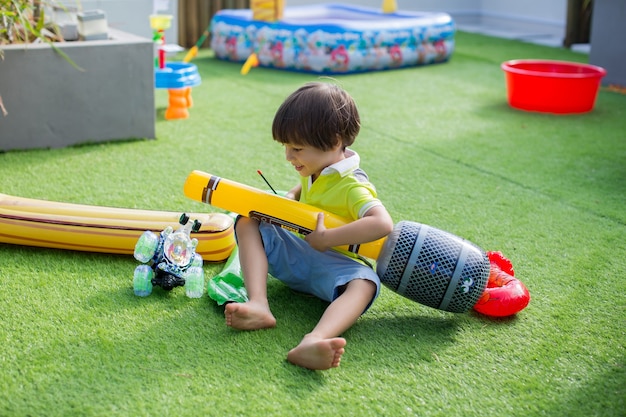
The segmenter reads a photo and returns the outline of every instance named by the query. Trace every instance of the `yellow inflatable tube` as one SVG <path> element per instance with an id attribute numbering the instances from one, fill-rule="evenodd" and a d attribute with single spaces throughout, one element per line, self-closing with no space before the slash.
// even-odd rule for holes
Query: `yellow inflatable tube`
<path id="1" fill-rule="evenodd" d="M 189 198 L 249 217 L 274 224 L 305 235 L 315 229 L 317 222 L 317 214 L 323 210 L 316 207 L 263 191 L 200 171 L 195 170 L 188 177 L 184 185 L 184 193 Z M 371 259 L 377 259 L 385 240 L 384 238 L 373 242 L 341 248 Z M 349 220 L 325 211 L 325 227 L 332 228 L 347 224 Z"/>
<path id="2" fill-rule="evenodd" d="M 0 193 L 0 243 L 117 254 L 132 254 L 137 241 L 144 231 L 149 230 L 158 233 L 170 225 L 175 229 L 179 226 L 178 221 L 181 213 L 175 212 L 115 208 L 55 202 L 10 196 Z M 208 262 L 221 262 L 226 260 L 235 246 L 232 217 L 221 213 L 187 213 L 191 219 L 197 219 L 203 224 L 199 232 L 191 234 L 199 241 L 196 251 Z"/>

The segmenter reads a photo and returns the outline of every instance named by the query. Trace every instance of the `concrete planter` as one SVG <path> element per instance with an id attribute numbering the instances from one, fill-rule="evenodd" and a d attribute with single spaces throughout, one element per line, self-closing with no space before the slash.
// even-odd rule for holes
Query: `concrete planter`
<path id="1" fill-rule="evenodd" d="M 35 44 L 3 46 L 4 59 L 0 61 L 0 94 L 9 115 L 3 117 L 0 113 L 0 151 L 37 148 L 55 148 L 84 143 L 140 138 L 155 138 L 155 124 L 153 42 L 149 39 L 110 29 L 108 40 L 67 42 L 57 44 L 83 71 L 76 69 L 48 45 Z"/>

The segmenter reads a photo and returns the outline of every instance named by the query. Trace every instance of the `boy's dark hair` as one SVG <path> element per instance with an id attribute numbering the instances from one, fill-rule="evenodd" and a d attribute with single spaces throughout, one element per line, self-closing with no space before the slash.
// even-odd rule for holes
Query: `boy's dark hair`
<path id="1" fill-rule="evenodd" d="M 324 151 L 331 150 L 340 140 L 344 147 L 351 146 L 360 130 L 360 117 L 355 103 L 351 96 L 340 87 L 332 83 L 312 82 L 304 85 L 289 96 L 278 109 L 275 115 L 272 127 L 272 133 L 274 140 L 283 143 L 311 146 Z"/>

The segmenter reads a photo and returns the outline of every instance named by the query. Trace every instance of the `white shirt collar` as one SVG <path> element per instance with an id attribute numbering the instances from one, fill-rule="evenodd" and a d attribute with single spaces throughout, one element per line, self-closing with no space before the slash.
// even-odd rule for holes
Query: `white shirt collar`
<path id="1" fill-rule="evenodd" d="M 345 153 L 344 151 L 345 158 L 329 166 L 322 170 L 321 175 L 329 174 L 333 172 L 339 173 L 342 177 L 352 172 L 359 167 L 360 163 L 360 158 L 358 154 L 354 151 L 350 149 L 346 148 Z"/>
<path id="2" fill-rule="evenodd" d="M 341 177 L 348 175 L 360 166 L 360 158 L 358 154 L 354 151 L 350 149 L 346 148 L 344 152 L 345 158 L 335 163 L 328 166 L 321 171 L 321 175 L 327 175 L 335 172 L 339 173 Z M 308 187 L 310 188 L 312 184 L 312 178 L 310 175 L 308 178 Z"/>

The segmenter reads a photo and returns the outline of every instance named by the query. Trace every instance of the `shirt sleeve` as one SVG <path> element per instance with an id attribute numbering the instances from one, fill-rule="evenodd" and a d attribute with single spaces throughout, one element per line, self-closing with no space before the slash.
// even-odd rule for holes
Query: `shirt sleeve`
<path id="1" fill-rule="evenodd" d="M 348 193 L 347 197 L 348 206 L 350 209 L 350 214 L 353 219 L 358 219 L 363 217 L 373 207 L 382 205 L 382 202 L 377 197 L 376 191 L 372 185 L 368 183 L 360 183 L 353 186 Z"/>

